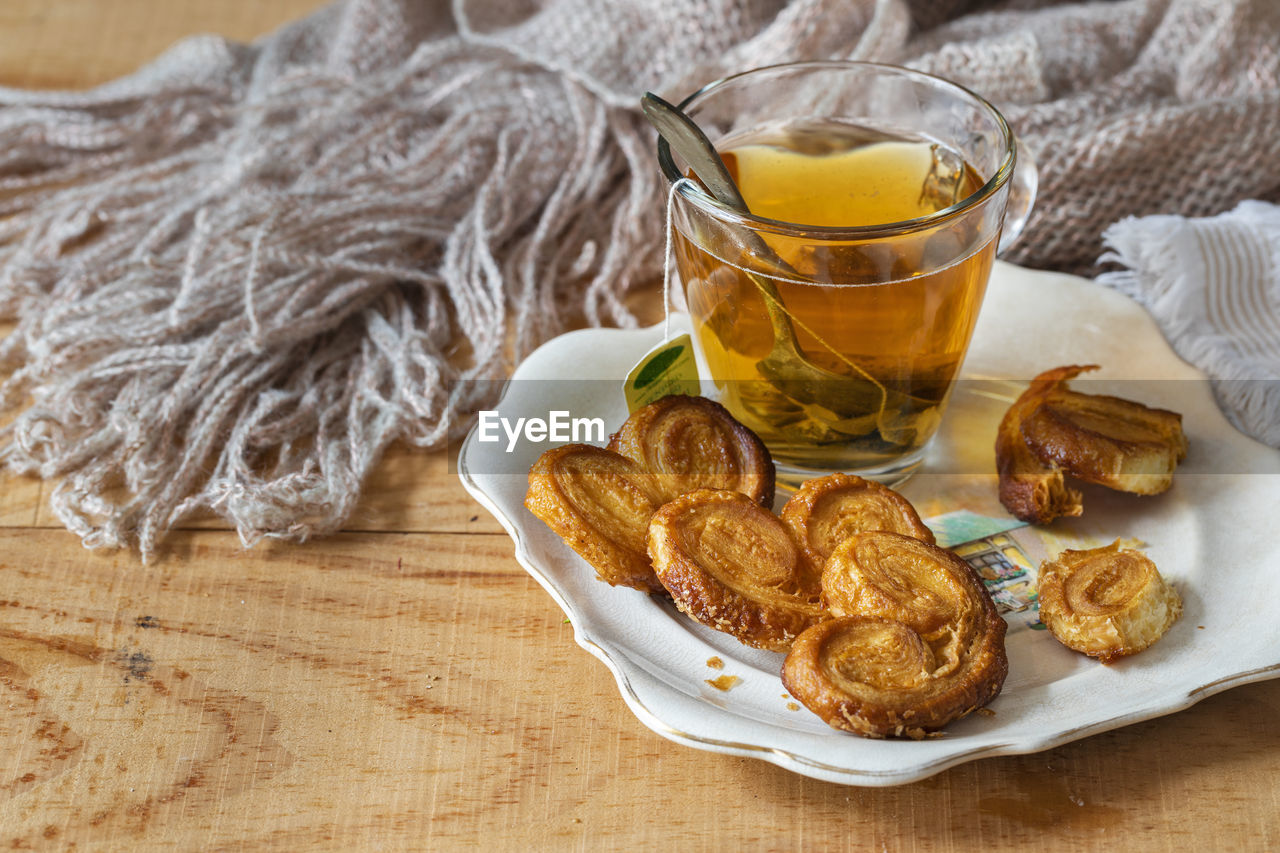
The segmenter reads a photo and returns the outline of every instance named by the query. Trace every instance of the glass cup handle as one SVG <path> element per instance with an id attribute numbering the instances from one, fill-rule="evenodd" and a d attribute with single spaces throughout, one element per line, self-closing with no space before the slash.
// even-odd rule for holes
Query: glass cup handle
<path id="1" fill-rule="evenodd" d="M 1030 149 L 1018 138 L 1016 144 L 1016 160 L 1005 211 L 1002 233 L 997 249 L 997 255 L 1003 255 L 1016 244 L 1024 231 L 1033 209 L 1038 187 L 1038 173 L 1034 157 Z"/>

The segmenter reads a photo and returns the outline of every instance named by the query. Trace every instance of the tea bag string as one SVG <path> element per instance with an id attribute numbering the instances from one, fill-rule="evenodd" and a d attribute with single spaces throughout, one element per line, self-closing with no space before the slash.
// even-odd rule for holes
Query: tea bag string
<path id="1" fill-rule="evenodd" d="M 673 253 L 674 207 L 676 194 L 684 184 L 698 191 L 699 185 L 687 177 L 682 177 L 670 185 L 665 210 L 662 301 L 664 312 L 664 341 L 670 338 L 669 330 L 671 310 L 670 297 Z M 856 371 L 878 385 L 875 379 L 829 344 L 824 339 L 777 300 L 772 298 L 752 277 L 758 273 L 719 255 L 706 246 L 702 246 L 701 250 L 723 265 L 744 273 L 761 292 L 761 297 L 766 300 L 772 300 L 792 324 L 806 332 L 824 348 Z M 770 274 L 770 278 L 778 282 L 810 286 L 814 281 Z"/>
<path id="2" fill-rule="evenodd" d="M 664 342 L 670 340 L 670 317 L 671 313 L 670 296 L 670 285 L 672 265 L 673 233 L 673 218 L 675 197 L 678 190 L 684 185 L 696 186 L 689 178 L 682 177 L 670 185 L 666 204 L 664 234 L 665 232 L 662 299 L 664 312 L 663 337 Z"/>
<path id="3" fill-rule="evenodd" d="M 888 392 L 884 385 L 865 369 L 832 346 L 820 335 L 797 317 L 778 300 L 767 293 L 755 277 L 758 273 L 725 259 L 704 246 L 702 250 L 724 265 L 742 272 L 760 290 L 762 299 L 773 301 L 777 309 L 795 326 L 806 332 L 821 346 L 850 368 L 856 376 L 874 385 L 881 395 L 881 409 L 888 401 Z M 672 269 L 675 194 L 685 185 L 695 188 L 699 186 L 687 177 L 682 177 L 669 186 L 665 212 L 662 298 L 664 311 L 663 342 L 670 341 L 670 322 L 671 316 L 670 289 Z M 776 281 L 812 286 L 814 282 L 774 275 L 769 276 Z"/>
<path id="4" fill-rule="evenodd" d="M 767 291 L 756 277 L 762 274 L 725 258 L 704 245 L 701 250 L 724 266 L 741 272 L 755 286 L 766 303 L 770 303 L 795 327 L 805 332 L 819 345 L 852 370 L 856 377 L 873 384 L 882 393 L 882 403 L 887 400 L 888 391 L 883 384 L 864 368 L 827 342 L 820 334 L 789 310 L 774 293 Z M 673 185 L 668 197 L 667 218 L 667 238 L 668 254 L 664 261 L 664 308 L 669 318 L 669 309 L 666 305 L 669 271 L 672 219 L 672 206 L 675 188 L 683 181 L 698 186 L 687 179 L 683 178 Z M 815 281 L 778 275 L 771 273 L 766 276 L 776 282 L 815 287 Z M 858 285 L 839 285 L 844 286 L 862 286 Z M 664 335 L 666 329 L 664 320 Z"/>

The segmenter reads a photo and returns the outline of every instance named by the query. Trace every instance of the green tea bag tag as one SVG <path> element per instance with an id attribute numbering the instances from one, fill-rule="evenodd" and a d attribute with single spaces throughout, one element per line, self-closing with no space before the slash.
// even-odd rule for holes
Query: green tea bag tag
<path id="1" fill-rule="evenodd" d="M 664 341 L 645 354 L 629 373 L 624 383 L 624 393 L 630 413 L 665 396 L 679 394 L 695 396 L 700 393 L 700 383 L 693 353 L 691 335 L 686 333 Z"/>
<path id="2" fill-rule="evenodd" d="M 664 312 L 663 341 L 646 353 L 627 375 L 623 389 L 629 412 L 633 413 L 644 406 L 668 395 L 682 395 L 697 396 L 701 391 L 696 362 L 693 354 L 691 334 L 686 333 L 670 337 L 670 308 L 672 216 L 675 193 L 678 187 L 689 182 L 687 178 L 682 178 L 671 186 L 668 192 L 666 211 L 662 301 Z"/>

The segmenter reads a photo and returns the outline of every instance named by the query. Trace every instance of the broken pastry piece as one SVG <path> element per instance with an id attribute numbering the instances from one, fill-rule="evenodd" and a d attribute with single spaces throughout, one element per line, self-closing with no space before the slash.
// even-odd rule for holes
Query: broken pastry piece
<path id="1" fill-rule="evenodd" d="M 1064 473 L 1108 488 L 1143 495 L 1155 495 L 1169 488 L 1176 465 L 1187 455 L 1187 441 L 1181 427 L 1181 415 L 1112 396 L 1083 394 L 1068 389 L 1066 381 L 1097 366 L 1063 366 L 1038 375 L 1003 417 L 997 437 L 996 453 L 1001 503 L 1019 519 L 1044 524 L 1059 516 L 1073 516 L 1082 514 L 1081 494 L 1065 486 Z"/>
<path id="2" fill-rule="evenodd" d="M 665 499 L 654 477 L 638 463 L 606 449 L 583 444 L 571 444 L 545 451 L 530 470 L 525 505 L 595 569 L 601 579 L 614 586 L 626 586 L 650 592 L 665 592 L 651 567 L 645 546 L 650 518 Z"/>
<path id="3" fill-rule="evenodd" d="M 684 495 L 660 507 L 649 524 L 648 547 L 654 571 L 681 611 L 707 627 L 731 634 L 746 645 L 784 652 L 798 634 L 824 617 L 819 588 L 807 583 L 801 556 L 787 529 L 777 517 L 740 492 L 724 490 L 699 490 Z"/>
<path id="4" fill-rule="evenodd" d="M 775 466 L 768 451 L 758 437 L 716 402 L 702 397 L 670 395 L 641 408 L 631 415 L 610 441 L 609 448 L 645 466 L 657 479 L 667 501 L 699 488 L 734 490 L 747 495 L 766 509 L 772 509 L 775 491 Z"/>
<path id="5" fill-rule="evenodd" d="M 1175 467 L 1187 454 L 1187 441 L 1181 426 L 1181 415 L 1112 396 L 1082 394 L 1060 386 L 1049 392 L 1031 414 L 1022 420 L 1021 432 L 1029 447 L 1043 462 L 1059 466 L 1076 478 L 1117 490 L 1143 495 L 1154 495 L 1169 489 Z"/>
<path id="6" fill-rule="evenodd" d="M 1022 434 L 1022 422 L 1032 414 L 1048 395 L 1062 383 L 1084 371 L 1096 369 L 1097 365 L 1060 367 L 1043 373 L 1033 379 L 1027 390 L 1016 400 L 1003 417 L 998 430 L 995 449 L 1001 503 L 1017 518 L 1032 523 L 1045 524 L 1060 516 L 1079 516 L 1083 510 L 1080 491 L 1067 488 L 1062 470 L 1055 464 L 1043 462 L 1028 445 Z"/>
<path id="7" fill-rule="evenodd" d="M 1153 562 L 1141 552 L 1122 548 L 1118 541 L 1106 547 L 1088 550 L 1066 550 L 1055 560 L 1044 562 L 1039 571 L 1038 590 L 1040 619 L 1057 639 L 1068 647 L 1106 662 L 1144 650 L 1158 640 L 1181 614 L 1182 600 L 1162 577 Z"/>
<path id="8" fill-rule="evenodd" d="M 784 663 L 782 677 L 786 690 L 832 727 L 875 738 L 898 736 L 920 738 L 989 703 L 999 693 L 1009 669 L 1004 644 L 1006 627 L 984 586 L 969 566 L 953 554 L 909 536 L 879 531 L 857 533 L 834 550 L 823 572 L 823 596 L 835 618 L 818 623 L 797 637 Z"/>
<path id="9" fill-rule="evenodd" d="M 816 578 L 820 577 L 823 566 L 836 546 L 856 532 L 880 530 L 899 533 L 933 544 L 934 536 L 909 501 L 893 489 L 857 476 L 839 473 L 806 481 L 781 510 L 781 519 L 791 530 L 801 549 L 808 571 Z"/>

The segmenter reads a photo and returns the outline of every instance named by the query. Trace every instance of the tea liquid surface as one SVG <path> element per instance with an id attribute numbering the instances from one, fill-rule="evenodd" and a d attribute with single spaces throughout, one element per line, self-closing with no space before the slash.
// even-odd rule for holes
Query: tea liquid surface
<path id="1" fill-rule="evenodd" d="M 763 439 L 782 464 L 811 469 L 870 469 L 922 447 L 936 429 L 980 307 L 998 233 L 980 243 L 978 217 L 941 217 L 937 223 L 867 240 L 836 240 L 800 233 L 758 232 L 791 270 L 763 265 L 731 231 L 675 235 L 677 257 L 699 343 L 727 407 Z M 720 152 L 754 215 L 800 225 L 846 227 L 903 222 L 936 213 L 980 190 L 984 180 L 954 152 L 926 139 L 895 136 L 853 125 L 825 122 L 769 129 L 721 142 Z M 765 306 L 769 296 L 758 280 L 761 274 L 773 284 L 804 361 L 844 379 L 829 381 L 830 394 L 806 386 L 799 392 L 760 365 L 776 355 L 776 323 Z"/>

